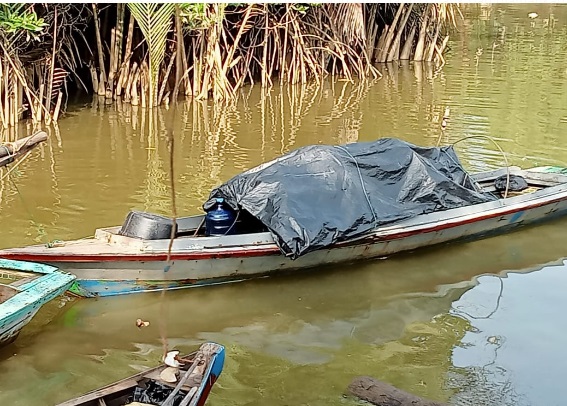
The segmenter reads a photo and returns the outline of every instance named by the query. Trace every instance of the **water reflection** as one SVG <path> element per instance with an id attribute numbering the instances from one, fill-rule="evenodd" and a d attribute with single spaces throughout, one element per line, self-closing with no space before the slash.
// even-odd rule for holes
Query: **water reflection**
<path id="1" fill-rule="evenodd" d="M 341 395 L 354 375 L 369 374 L 422 396 L 466 404 L 490 404 L 489 399 L 501 399 L 504 405 L 536 399 L 546 387 L 545 405 L 556 403 L 558 378 L 565 351 L 560 340 L 563 330 L 558 289 L 565 282 L 559 269 L 501 278 L 505 290 L 498 311 L 485 321 L 466 317 L 453 310 L 464 309 L 471 315 L 488 315 L 492 308 L 479 309 L 497 298 L 500 280 L 482 275 L 529 268 L 566 256 L 564 240 L 566 220 L 472 243 L 449 245 L 371 263 L 344 266 L 300 276 L 289 276 L 168 294 L 166 315 L 156 294 L 90 301 L 55 302 L 44 308 L 12 346 L 0 352 L 0 404 L 31 406 L 50 404 L 121 377 L 160 359 L 159 322 L 165 319 L 170 345 L 189 351 L 208 338 L 225 343 L 229 352 L 225 371 L 210 399 L 210 405 L 357 404 Z M 267 94 L 257 86 L 244 89 L 235 103 L 188 102 L 151 112 L 119 102 L 109 106 L 100 98 L 71 108 L 45 145 L 39 147 L 10 179 L 0 183 L 1 247 L 88 236 L 99 226 L 120 224 L 130 208 L 170 214 L 168 130 L 173 130 L 178 211 L 182 214 L 197 212 L 211 189 L 236 174 L 297 147 L 317 143 L 337 144 L 393 136 L 421 145 L 449 144 L 472 135 L 492 136 L 505 150 L 512 165 L 567 164 L 567 148 L 561 141 L 566 128 L 565 61 L 566 6 L 525 4 L 485 7 L 482 19 L 471 18 L 450 45 L 451 50 L 441 71 L 428 64 L 401 63 L 380 66 L 384 78 L 369 85 L 339 81 L 305 86 L 277 86 Z M 464 164 L 473 171 L 503 165 L 503 158 L 488 139 L 472 138 L 455 146 Z M 147 329 L 138 330 L 133 323 L 141 315 L 152 323 Z M 535 385 L 525 383 L 532 369 L 544 378 Z M 451 111 L 444 131 L 441 124 L 447 107 Z M 527 12 L 536 11 L 542 19 L 529 20 Z M 541 336 L 527 332 L 527 326 L 536 326 Z"/>
<path id="2" fill-rule="evenodd" d="M 291 275 L 222 286 L 166 293 L 166 314 L 159 294 L 137 295 L 96 300 L 81 300 L 47 306 L 12 346 L 0 352 L 1 398 L 10 404 L 29 406 L 51 404 L 118 378 L 157 361 L 161 353 L 159 325 L 165 319 L 170 346 L 189 351 L 205 340 L 216 340 L 228 346 L 227 369 L 211 397 L 211 405 L 266 404 L 288 404 L 307 399 L 314 404 L 357 404 L 342 399 L 342 392 L 353 376 L 367 373 L 421 395 L 440 400 L 449 398 L 452 392 L 445 384 L 445 376 L 452 368 L 451 352 L 468 341 L 475 322 L 452 312 L 451 307 L 474 314 L 459 303 L 485 304 L 487 300 L 479 297 L 468 300 L 468 294 L 478 288 L 475 279 L 481 273 L 496 273 L 507 267 L 520 268 L 532 267 L 561 251 L 562 245 L 557 237 L 563 233 L 565 221 L 505 236 L 465 244 L 455 245 L 353 266 L 347 265 L 296 276 Z M 21 400 L 24 376 L 27 384 L 41 389 L 41 397 L 27 396 Z M 536 252 L 530 250 L 538 241 L 542 233 L 557 241 Z M 144 329 L 135 328 L 138 316 L 150 321 L 150 326 Z M 469 381 L 452 380 L 465 388 Z M 313 394 L 313 385 L 317 385 L 319 392 Z M 491 251 L 499 253 L 491 256 L 485 254 Z"/>
<path id="3" fill-rule="evenodd" d="M 461 404 L 459 399 L 476 399 L 483 404 L 516 405 L 532 405 L 536 404 L 559 405 L 564 403 L 563 397 L 557 389 L 563 384 L 563 367 L 567 361 L 566 352 L 557 350 L 564 347 L 564 338 L 556 332 L 567 327 L 563 310 L 567 304 L 562 287 L 567 281 L 567 261 L 563 260 L 545 266 L 527 270 L 523 273 L 510 273 L 505 276 L 485 276 L 478 278 L 477 285 L 453 303 L 450 313 L 468 321 L 472 326 L 464 336 L 461 344 L 455 347 L 452 354 L 453 368 L 453 385 L 466 389 L 456 396 L 456 404 Z"/>

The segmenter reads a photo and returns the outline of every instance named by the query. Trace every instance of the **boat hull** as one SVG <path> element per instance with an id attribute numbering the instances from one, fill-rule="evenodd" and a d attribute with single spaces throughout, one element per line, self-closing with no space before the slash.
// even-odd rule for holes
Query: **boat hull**
<path id="1" fill-rule="evenodd" d="M 74 275 L 64 273 L 53 267 L 45 265 L 25 262 L 0 259 L 0 268 L 32 273 L 43 274 L 42 276 L 16 287 L 17 293 L 12 297 L 0 304 L 0 346 L 6 345 L 14 341 L 24 326 L 27 325 L 43 305 L 65 292 L 71 285 L 75 279 Z"/>
<path id="2" fill-rule="evenodd" d="M 475 205 L 423 215 L 382 228 L 359 238 L 335 244 L 327 248 L 308 253 L 294 260 L 282 255 L 273 241 L 259 234 L 221 237 L 217 240 L 208 237 L 175 239 L 169 256 L 168 251 L 169 241 L 137 241 L 135 247 L 127 246 L 130 240 L 112 233 L 99 238 L 99 242 L 91 240 L 92 247 L 77 248 L 69 247 L 46 249 L 42 247 L 2 250 L 0 256 L 9 258 L 29 260 L 47 263 L 73 273 L 78 278 L 70 291 L 84 297 L 109 296 L 166 289 L 176 289 L 232 282 L 286 272 L 311 269 L 321 266 L 385 257 L 398 253 L 455 241 L 477 239 L 506 232 L 519 227 L 550 220 L 567 215 L 567 176 L 556 168 L 544 168 L 534 172 L 517 171 L 521 174 L 556 185 L 532 193 Z M 505 172 L 485 173 L 485 178 L 490 179 Z"/>
<path id="3" fill-rule="evenodd" d="M 77 280 L 71 289 L 72 293 L 85 297 L 102 296 L 109 296 L 166 289 L 177 289 L 240 281 L 251 278 L 271 275 L 281 272 L 312 269 L 321 266 L 383 257 L 402 252 L 459 240 L 481 238 L 510 231 L 515 228 L 553 219 L 567 214 L 567 201 L 563 201 L 525 211 L 520 211 L 479 221 L 457 224 L 446 228 L 439 225 L 439 229 L 427 231 L 385 240 L 375 239 L 367 239 L 354 244 L 311 252 L 295 260 L 288 259 L 277 251 L 244 252 L 239 256 L 235 256 L 200 259 L 184 259 L 184 255 L 173 255 L 171 264 L 163 260 L 154 261 L 150 260 L 139 261 L 134 256 L 121 261 L 65 262 L 50 262 L 51 265 L 63 268 L 77 276 Z"/>
<path id="4" fill-rule="evenodd" d="M 123 401 L 131 397 L 134 387 L 142 385 L 145 386 L 149 380 L 160 381 L 160 374 L 168 365 L 162 365 L 139 373 L 114 383 L 87 393 L 78 397 L 59 404 L 56 406 L 97 406 L 109 404 L 124 404 Z M 193 360 L 206 345 L 215 350 L 202 376 L 201 382 L 194 388 L 195 392 L 192 396 L 191 401 L 191 405 L 202 406 L 204 405 L 214 384 L 217 380 L 223 370 L 225 358 L 225 350 L 222 345 L 210 342 L 202 345 L 199 351 L 194 353 L 190 354 L 189 358 Z M 189 391 L 184 386 L 182 390 Z M 187 357 L 181 357 L 183 360 Z"/>

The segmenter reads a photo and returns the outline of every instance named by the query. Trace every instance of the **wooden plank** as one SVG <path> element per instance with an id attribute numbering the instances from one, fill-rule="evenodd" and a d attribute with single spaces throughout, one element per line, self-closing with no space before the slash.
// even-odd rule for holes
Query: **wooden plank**
<path id="1" fill-rule="evenodd" d="M 399 389 L 386 383 L 367 376 L 353 378 L 354 379 L 348 387 L 350 392 L 359 398 L 378 406 L 444 406 L 444 404 L 424 399 Z"/>
<path id="2" fill-rule="evenodd" d="M 17 152 L 25 150 L 26 151 L 34 147 L 43 141 L 47 140 L 47 135 L 44 131 L 40 131 L 36 133 L 27 137 L 22 138 L 10 143 L 6 143 L 0 146 L 0 158 L 3 157 L 14 154 Z"/>
<path id="3" fill-rule="evenodd" d="M 103 398 L 106 396 L 125 390 L 136 387 L 140 379 L 137 374 L 136 376 L 127 379 L 97 390 L 88 393 L 84 395 L 61 404 L 58 406 L 77 406 L 82 405 L 87 402 Z"/>

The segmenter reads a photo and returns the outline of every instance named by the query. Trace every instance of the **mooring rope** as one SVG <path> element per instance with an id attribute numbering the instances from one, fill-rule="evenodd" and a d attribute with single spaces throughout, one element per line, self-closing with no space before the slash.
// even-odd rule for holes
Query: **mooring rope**
<path id="1" fill-rule="evenodd" d="M 496 140 L 489 136 L 483 135 L 471 135 L 462 138 L 456 141 L 451 144 L 453 146 L 462 141 L 473 138 L 477 138 L 486 139 L 492 142 L 496 147 L 502 155 L 506 166 L 506 174 L 507 176 L 505 192 L 503 198 L 503 199 L 507 199 L 509 189 L 510 181 L 510 170 L 508 160 L 506 155 L 504 151 L 496 141 Z"/>
<path id="2" fill-rule="evenodd" d="M 167 251 L 166 264 L 163 272 L 166 273 L 170 270 L 173 263 L 171 259 L 171 253 L 176 234 L 177 224 L 176 192 L 175 185 L 174 162 L 174 136 L 173 127 L 175 112 L 176 110 L 174 106 L 174 112 L 168 126 L 167 133 L 168 133 L 169 153 L 169 169 L 172 216 L 172 227 Z M 163 356 L 165 357 L 168 351 L 167 326 L 167 317 L 166 294 L 167 286 L 162 286 L 160 297 L 160 320 L 159 324 L 160 336 L 163 348 Z M 167 285 L 167 280 L 165 282 Z"/>

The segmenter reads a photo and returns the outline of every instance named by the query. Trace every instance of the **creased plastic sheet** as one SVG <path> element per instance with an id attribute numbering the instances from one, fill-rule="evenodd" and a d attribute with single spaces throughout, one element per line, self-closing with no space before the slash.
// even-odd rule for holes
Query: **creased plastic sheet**
<path id="1" fill-rule="evenodd" d="M 209 199 L 203 206 L 206 210 L 214 205 L 214 198 L 223 197 L 234 210 L 244 209 L 258 219 L 269 229 L 282 252 L 293 259 L 308 252 L 326 247 L 334 243 L 362 235 L 377 227 L 427 213 L 495 200 L 493 196 L 484 194 L 477 190 L 459 161 L 452 147 L 424 148 L 393 138 L 384 138 L 373 142 L 355 143 L 342 146 L 315 145 L 300 148 L 278 158 L 242 173 L 212 191 Z"/>

